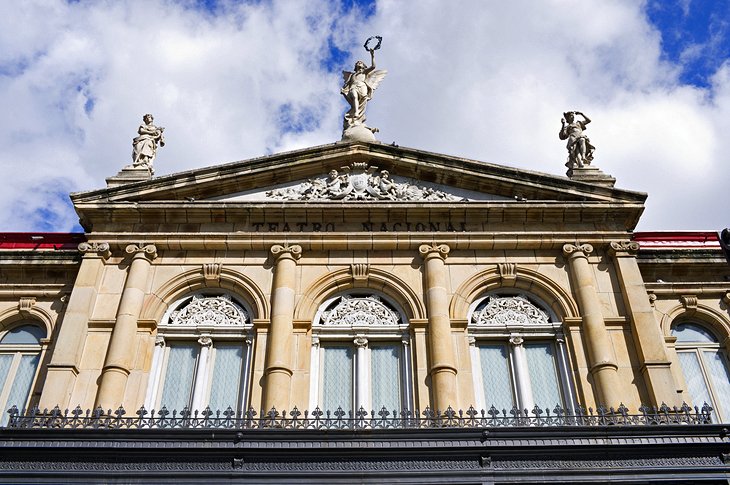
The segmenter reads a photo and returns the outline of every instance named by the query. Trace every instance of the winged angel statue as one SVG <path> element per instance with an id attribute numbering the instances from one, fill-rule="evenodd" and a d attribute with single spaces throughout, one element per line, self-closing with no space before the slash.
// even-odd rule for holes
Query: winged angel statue
<path id="1" fill-rule="evenodd" d="M 371 64 L 368 68 L 363 61 L 358 60 L 355 65 L 354 71 L 343 71 L 343 76 L 344 82 L 341 93 L 350 105 L 350 110 L 344 115 L 343 132 L 345 134 L 350 130 L 363 127 L 373 133 L 377 132 L 378 128 L 371 128 L 364 125 L 365 119 L 365 112 L 368 101 L 372 98 L 373 93 L 388 72 L 385 70 L 375 70 L 375 57 L 374 53 L 380 46 L 382 39 L 381 37 L 375 37 L 378 41 L 377 45 L 371 49 L 368 44 L 372 37 L 365 42 L 365 49 L 371 54 Z"/>

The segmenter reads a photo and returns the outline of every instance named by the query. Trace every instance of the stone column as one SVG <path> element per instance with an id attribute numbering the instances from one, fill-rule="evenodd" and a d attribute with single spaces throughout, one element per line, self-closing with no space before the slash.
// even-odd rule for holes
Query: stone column
<path id="1" fill-rule="evenodd" d="M 272 310 L 270 327 L 268 335 L 266 364 L 264 374 L 264 386 L 263 411 L 267 412 L 273 408 L 278 411 L 287 410 L 290 404 L 291 380 L 293 372 L 292 356 L 293 352 L 293 316 L 295 301 L 295 291 L 296 261 L 301 257 L 302 249 L 299 245 L 284 246 L 280 245 L 271 246 L 271 252 L 275 259 L 274 276 L 271 295 L 272 301 Z"/>
<path id="2" fill-rule="evenodd" d="M 135 358 L 137 339 L 137 322 L 142 308 L 151 261 L 157 257 L 157 251 L 154 245 L 141 245 L 131 244 L 126 247 L 125 251 L 132 256 L 117 313 L 114 327 L 112 331 L 110 342 L 100 380 L 100 384 L 96 398 L 96 407 L 101 407 L 105 410 L 113 410 L 122 405 L 126 388 L 127 379 L 132 369 Z"/>
<path id="3" fill-rule="evenodd" d="M 576 245 L 564 244 L 563 253 L 568 262 L 579 306 L 582 316 L 582 328 L 588 351 L 589 368 L 596 388 L 598 401 L 600 405 L 617 407 L 622 401 L 621 385 L 618 376 L 618 368 L 609 335 L 605 325 L 600 302 L 596 290 L 593 272 L 587 258 L 594 248 L 589 244 Z"/>
<path id="4" fill-rule="evenodd" d="M 642 374 L 654 406 L 664 404 L 681 406 L 677 386 L 671 371 L 671 361 L 668 355 L 661 327 L 657 321 L 636 260 L 639 244 L 631 241 L 611 242 L 609 253 L 612 257 L 631 325 L 634 343 L 640 360 Z"/>
<path id="5" fill-rule="evenodd" d="M 84 254 L 53 351 L 39 405 L 40 409 L 51 409 L 57 405 L 62 409 L 74 407 L 80 405 L 89 407 L 90 403 L 70 402 L 87 334 L 89 320 L 97 297 L 99 281 L 103 273 L 104 263 L 111 255 L 108 243 L 84 242 L 78 245 L 79 251 Z"/>
<path id="6" fill-rule="evenodd" d="M 428 317 L 428 341 L 430 361 L 429 374 L 431 378 L 431 383 L 434 409 L 442 412 L 450 406 L 457 408 L 456 395 L 457 395 L 456 382 L 457 370 L 451 332 L 451 327 L 448 309 L 447 279 L 444 261 L 450 250 L 448 245 L 434 245 L 424 244 L 419 247 L 419 251 L 424 261 L 424 278 L 426 293 L 426 302 Z"/>

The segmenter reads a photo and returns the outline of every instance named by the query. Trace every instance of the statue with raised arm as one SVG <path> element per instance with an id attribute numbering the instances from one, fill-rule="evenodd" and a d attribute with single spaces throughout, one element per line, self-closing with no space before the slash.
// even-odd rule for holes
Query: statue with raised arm
<path id="1" fill-rule="evenodd" d="M 568 160 L 566 164 L 569 169 L 580 168 L 590 164 L 593 159 L 593 154 L 596 148 L 591 144 L 587 135 L 585 134 L 586 126 L 592 121 L 580 111 L 570 111 L 565 113 L 561 121 L 562 125 L 559 135 L 560 140 L 567 140 Z M 578 115 L 583 119 L 577 119 Z"/>
<path id="2" fill-rule="evenodd" d="M 370 130 L 370 136 L 374 142 L 374 134 L 378 129 L 365 126 L 366 119 L 365 114 L 367 104 L 372 97 L 373 93 L 388 72 L 384 70 L 376 70 L 374 52 L 379 48 L 383 37 L 376 36 L 368 39 L 364 46 L 371 56 L 371 65 L 367 66 L 363 61 L 357 61 L 353 71 L 343 71 L 344 84 L 341 89 L 341 93 L 350 105 L 349 111 L 344 115 L 343 128 L 343 138 L 357 138 L 357 131 Z M 377 46 L 370 48 L 369 44 L 373 39 L 377 39 Z"/>
<path id="3" fill-rule="evenodd" d="M 143 116 L 143 122 L 138 129 L 138 136 L 134 138 L 132 142 L 133 150 L 132 156 L 133 162 L 133 167 L 143 167 L 149 169 L 150 174 L 154 174 L 153 162 L 156 155 L 157 148 L 165 145 L 163 135 L 164 127 L 158 127 L 153 124 L 154 119 L 150 113 Z"/>

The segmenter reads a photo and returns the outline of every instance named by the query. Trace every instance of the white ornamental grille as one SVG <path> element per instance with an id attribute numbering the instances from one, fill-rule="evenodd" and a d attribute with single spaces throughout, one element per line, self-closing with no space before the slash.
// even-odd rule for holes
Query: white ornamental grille
<path id="1" fill-rule="evenodd" d="M 231 298 L 226 295 L 214 296 L 205 296 L 195 295 L 191 300 L 184 308 L 175 311 L 171 314 L 170 325 L 189 326 L 245 326 L 248 321 L 248 316 L 245 310 L 233 302 Z"/>
<path id="2" fill-rule="evenodd" d="M 400 315 L 395 311 L 387 307 L 378 297 L 374 295 L 363 297 L 355 297 L 348 295 L 343 295 L 340 300 L 339 303 L 330 310 L 323 312 L 321 321 L 322 325 L 339 326 L 396 326 L 400 324 Z"/>
<path id="3" fill-rule="evenodd" d="M 471 323 L 475 325 L 496 326 L 513 326 L 543 324 L 549 324 L 549 317 L 544 311 L 536 307 L 523 296 L 501 297 L 489 297 L 487 304 L 482 308 L 474 312 Z"/>

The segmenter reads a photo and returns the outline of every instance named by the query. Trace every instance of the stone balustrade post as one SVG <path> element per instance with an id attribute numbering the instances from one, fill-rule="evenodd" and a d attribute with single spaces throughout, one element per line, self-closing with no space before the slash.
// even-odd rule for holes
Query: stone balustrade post
<path id="1" fill-rule="evenodd" d="M 99 387 L 96 398 L 96 407 L 100 407 L 106 410 L 115 409 L 123 403 L 128 377 L 133 367 L 137 341 L 137 322 L 144 302 L 145 290 L 152 260 L 158 255 L 155 245 L 131 244 L 125 248 L 126 253 L 132 256 L 116 316 L 116 320 L 113 328 L 104 366 L 102 370 Z"/>
<path id="2" fill-rule="evenodd" d="M 582 328 L 588 352 L 589 368 L 596 389 L 599 404 L 616 407 L 622 402 L 621 387 L 618 374 L 618 367 L 608 331 L 606 328 L 601 306 L 598 296 L 592 268 L 588 260 L 588 255 L 594 250 L 590 244 L 575 245 L 566 243 L 563 247 L 563 253 L 567 260 L 582 317 Z"/>
<path id="3" fill-rule="evenodd" d="M 455 408 L 459 405 L 456 400 L 457 392 L 456 376 L 457 372 L 454 349 L 451 332 L 451 324 L 448 312 L 449 311 L 445 260 L 450 250 L 449 246 L 444 244 L 438 245 L 423 244 L 419 248 L 419 252 L 424 260 L 424 279 L 426 294 L 426 302 L 428 321 L 428 344 L 429 348 L 431 385 L 434 409 L 444 411 L 450 406 Z"/>
<path id="4" fill-rule="evenodd" d="M 55 343 L 39 405 L 40 409 L 51 409 L 57 405 L 62 409 L 88 404 L 70 401 L 88 331 L 88 321 L 97 298 L 99 282 L 103 274 L 105 261 L 111 256 L 109 244 L 104 242 L 83 242 L 78 245 L 78 250 L 84 254 L 57 339 Z"/>
<path id="5" fill-rule="evenodd" d="M 612 257 L 631 325 L 633 340 L 641 365 L 640 369 L 654 406 L 660 406 L 665 403 L 671 406 L 681 406 L 677 385 L 671 371 L 671 361 L 668 355 L 662 330 L 656 319 L 636 258 L 640 244 L 630 241 L 610 242 L 609 253 Z"/>
<path id="6" fill-rule="evenodd" d="M 293 315 L 295 303 L 295 284 L 297 260 L 301 257 L 302 249 L 299 245 L 275 245 L 270 248 L 275 261 L 273 282 L 271 295 L 272 303 L 271 323 L 268 335 L 266 363 L 264 372 L 263 411 L 266 412 L 274 408 L 278 411 L 287 410 L 290 404 L 291 382 L 293 371 L 292 357 L 293 351 Z"/>

